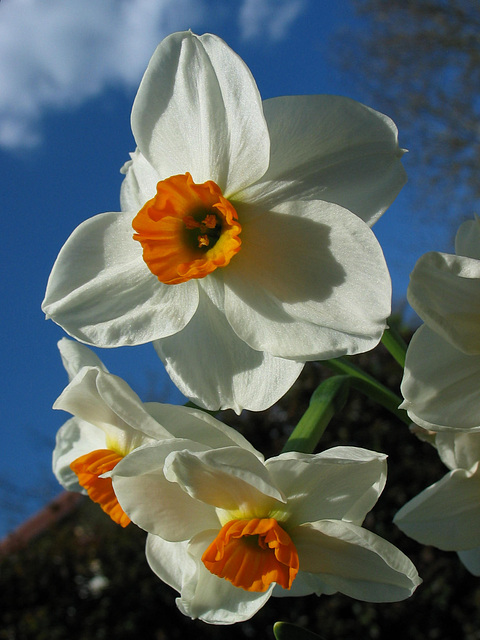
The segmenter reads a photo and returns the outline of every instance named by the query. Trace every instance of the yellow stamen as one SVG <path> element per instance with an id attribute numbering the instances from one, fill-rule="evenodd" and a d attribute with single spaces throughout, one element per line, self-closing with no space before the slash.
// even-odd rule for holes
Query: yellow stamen
<path id="1" fill-rule="evenodd" d="M 223 197 L 221 190 L 215 182 L 209 181 L 202 184 L 195 184 L 190 174 L 173 176 L 157 183 L 157 194 L 143 206 L 131 223 L 136 232 L 133 238 L 141 243 L 143 250 L 143 259 L 150 270 L 164 284 L 178 284 L 194 278 L 203 278 L 217 268 L 228 265 L 233 256 L 240 250 L 241 241 L 238 237 L 241 231 L 236 212 L 231 203 Z"/>
<path id="2" fill-rule="evenodd" d="M 199 235 L 198 238 L 199 247 L 206 246 L 208 246 L 210 242 L 208 236 L 209 235 L 204 234 L 203 235 Z"/>
<path id="3" fill-rule="evenodd" d="M 208 214 L 203 221 L 203 223 L 207 228 L 211 229 L 215 228 L 216 224 L 217 224 L 216 220 L 216 216 L 212 214 Z"/>
<path id="4" fill-rule="evenodd" d="M 94 502 L 98 503 L 105 512 L 110 516 L 112 520 L 124 527 L 130 523 L 130 519 L 125 513 L 118 502 L 113 489 L 111 478 L 100 478 L 99 476 L 113 469 L 123 456 L 122 456 L 111 450 L 106 449 L 104 450 L 96 450 L 82 456 L 73 461 L 70 466 L 78 478 L 79 484 L 86 489 L 89 496 Z"/>
<path id="5" fill-rule="evenodd" d="M 274 582 L 286 589 L 290 588 L 297 574 L 299 566 L 298 554 L 291 539 L 274 518 L 257 519 L 247 520 L 233 520 L 224 525 L 215 539 L 203 554 L 202 560 L 207 569 L 213 574 L 226 579 L 236 586 L 248 591 L 263 592 Z"/>

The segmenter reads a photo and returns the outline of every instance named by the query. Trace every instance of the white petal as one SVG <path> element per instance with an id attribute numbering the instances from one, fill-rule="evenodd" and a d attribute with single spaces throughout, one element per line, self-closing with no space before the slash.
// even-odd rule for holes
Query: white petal
<path id="1" fill-rule="evenodd" d="M 401 407 L 406 409 L 411 419 L 422 427 L 436 431 L 447 428 L 480 430 L 480 355 L 467 355 L 452 346 L 424 324 L 415 333 L 408 347 L 405 367 L 401 390 L 404 400 Z"/>
<path id="2" fill-rule="evenodd" d="M 291 533 L 299 555 L 300 571 L 312 574 L 312 578 L 316 578 L 318 587 L 316 593 L 322 593 L 323 585 L 360 600 L 370 602 L 390 602 L 402 600 L 410 596 L 421 581 L 415 568 L 409 559 L 394 546 L 371 532 L 350 523 L 332 520 L 323 520 L 316 523 L 299 526 Z"/>
<path id="3" fill-rule="evenodd" d="M 70 382 L 84 366 L 96 367 L 106 372 L 108 371 L 97 355 L 91 349 L 80 343 L 63 337 L 57 344 L 59 349 L 63 365 L 67 372 Z"/>
<path id="4" fill-rule="evenodd" d="M 122 182 L 120 196 L 121 207 L 122 211 L 127 211 L 137 212 L 144 206 L 146 202 L 155 196 L 157 183 L 160 179 L 156 171 L 144 157 L 137 148 L 134 153 L 131 153 L 131 160 L 126 163 L 122 168 L 122 173 L 125 173 L 125 178 Z"/>
<path id="5" fill-rule="evenodd" d="M 480 354 L 480 260 L 435 252 L 429 252 L 420 258 L 411 274 L 407 295 L 410 304 L 424 321 L 453 345 L 466 353 Z"/>
<path id="6" fill-rule="evenodd" d="M 199 37 L 190 32 L 174 33 L 162 41 L 152 57 L 139 88 L 132 112 L 132 128 L 137 143 L 142 153 L 163 179 L 189 171 L 197 184 L 211 179 L 218 184 L 226 197 L 261 177 L 269 165 L 269 138 L 259 93 L 254 80 L 247 66 L 220 38 L 209 34 Z"/>
<path id="7" fill-rule="evenodd" d="M 285 499 L 272 483 L 265 465 L 253 454 L 239 447 L 229 447 L 196 453 L 185 450 L 172 453 L 165 461 L 164 474 L 168 481 L 178 483 L 185 492 L 192 497 L 220 509 L 234 513 L 229 519 L 263 517 L 276 507 L 281 507 Z"/>
<path id="8" fill-rule="evenodd" d="M 189 580 L 184 579 L 181 598 L 177 601 L 177 605 L 182 612 L 194 619 L 198 618 L 210 624 L 225 625 L 248 620 L 262 607 L 269 598 L 273 589 L 273 585 L 265 592 L 250 592 L 234 586 L 228 581 L 211 574 L 205 567 L 201 561 L 201 556 L 212 540 L 216 532 L 203 531 L 188 546 L 189 555 L 196 561 L 197 567 L 196 575 Z"/>
<path id="9" fill-rule="evenodd" d="M 239 414 L 243 408 L 257 411 L 264 410 L 273 404 L 288 391 L 295 381 L 303 368 L 303 363 L 275 357 L 265 352 L 254 350 L 236 335 L 228 322 L 222 309 L 212 300 L 210 286 L 207 293 L 207 281 L 199 289 L 200 299 L 197 311 L 185 329 L 175 335 L 156 341 L 154 346 L 172 380 L 183 394 L 197 404 L 211 410 L 231 408 Z"/>
<path id="10" fill-rule="evenodd" d="M 220 529 L 220 524 L 214 508 L 189 496 L 178 484 L 167 480 L 163 472 L 165 460 L 172 451 L 181 450 L 187 447 L 192 451 L 206 449 L 203 445 L 179 438 L 165 441 L 157 445 L 149 445 L 136 449 L 117 464 L 111 473 L 115 493 L 122 508 L 135 523 L 145 530 L 172 542 L 188 540 L 197 533 L 206 529 Z"/>
<path id="11" fill-rule="evenodd" d="M 440 458 L 449 469 L 459 468 L 469 470 L 480 461 L 480 432 L 476 431 L 464 431 L 450 430 L 438 432 L 435 438 L 435 444 Z"/>
<path id="12" fill-rule="evenodd" d="M 54 404 L 54 409 L 61 409 L 103 430 L 110 444 L 109 448 L 113 448 L 124 455 L 133 449 L 147 442 L 164 438 L 171 437 L 168 431 L 155 421 L 144 408 L 139 398 L 128 385 L 120 378 L 94 367 L 84 367 L 72 380 Z"/>
<path id="13" fill-rule="evenodd" d="M 313 594 L 332 595 L 336 593 L 337 589 L 330 587 L 327 583 L 321 582 L 318 576 L 304 571 L 299 571 L 296 576 L 290 589 L 283 589 L 280 585 L 276 585 L 272 594 L 275 597 L 300 597 Z"/>
<path id="14" fill-rule="evenodd" d="M 69 491 L 85 492 L 83 488 L 79 485 L 77 475 L 71 470 L 70 465 L 73 461 L 82 456 L 95 450 L 107 448 L 107 442 L 106 435 L 103 430 L 91 424 L 76 418 L 70 418 L 58 431 L 56 437 L 56 444 L 52 458 L 52 469 L 57 479 L 64 488 Z"/>
<path id="15" fill-rule="evenodd" d="M 260 199 L 271 207 L 286 200 L 319 199 L 338 204 L 354 212 L 371 226 L 392 202 L 406 181 L 406 175 L 400 160 L 403 153 L 398 146 L 396 126 L 389 118 L 359 103 L 344 97 L 321 95 L 309 96 L 292 96 L 275 98 L 264 101 L 264 110 L 269 129 L 271 142 L 271 158 L 269 170 L 256 185 L 241 195 L 250 202 Z"/>
<path id="16" fill-rule="evenodd" d="M 134 241 L 130 214 L 105 213 L 85 221 L 74 231 L 61 250 L 53 267 L 47 286 L 46 295 L 42 307 L 47 316 L 56 322 L 71 335 L 81 341 L 100 346 L 110 347 L 145 343 L 180 330 L 187 323 L 194 312 L 198 302 L 197 285 L 194 281 L 172 286 L 162 284 L 148 269 L 143 260 L 141 244 Z"/>
<path id="17" fill-rule="evenodd" d="M 459 551 L 458 555 L 461 561 L 470 573 L 471 573 L 475 576 L 480 576 L 480 546 L 464 551 Z"/>
<path id="18" fill-rule="evenodd" d="M 390 310 L 391 281 L 381 248 L 369 227 L 356 216 L 336 205 L 318 201 L 285 203 L 274 210 L 255 215 L 257 208 L 245 207 L 239 210 L 249 214 L 242 231 L 242 249 L 225 271 L 225 313 L 235 332 L 253 348 L 267 351 L 277 356 L 308 360 L 325 359 L 366 351 L 376 346 L 382 336 Z"/>
<path id="19" fill-rule="evenodd" d="M 476 215 L 474 220 L 464 222 L 459 228 L 455 240 L 455 253 L 460 256 L 468 257 L 480 260 L 480 218 Z"/>
<path id="20" fill-rule="evenodd" d="M 213 448 L 227 447 L 236 445 L 250 451 L 263 461 L 263 455 L 259 452 L 236 430 L 224 424 L 206 412 L 188 407 L 157 403 L 151 403 L 144 403 L 144 408 L 154 417 L 156 421 L 165 426 L 174 437 L 190 439 Z"/>
<path id="21" fill-rule="evenodd" d="M 323 453 L 314 455 L 295 453 L 283 454 L 278 457 L 267 460 L 266 465 L 274 483 L 286 495 L 288 506 L 288 527 L 323 519 L 342 519 L 360 524 L 376 502 L 385 485 L 386 477 L 386 456 L 358 448 L 350 447 L 337 447 Z"/>
<path id="22" fill-rule="evenodd" d="M 158 536 L 148 533 L 146 547 L 146 556 L 149 566 L 160 579 L 180 593 L 184 582 L 189 580 L 196 572 L 196 563 L 188 553 L 188 544 L 186 541 L 178 542 L 167 542 Z"/>
<path id="23" fill-rule="evenodd" d="M 478 475 L 472 475 L 463 469 L 451 471 L 439 481 L 426 489 L 402 507 L 395 517 L 394 522 L 406 535 L 423 544 L 432 545 L 443 550 L 455 551 L 468 549 L 480 545 L 480 506 L 478 498 L 480 494 L 480 479 Z"/>

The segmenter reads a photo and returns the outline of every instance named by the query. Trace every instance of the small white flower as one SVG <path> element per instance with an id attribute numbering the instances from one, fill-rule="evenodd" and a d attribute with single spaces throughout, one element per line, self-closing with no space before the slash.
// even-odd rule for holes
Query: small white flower
<path id="1" fill-rule="evenodd" d="M 116 494 L 122 507 L 135 523 L 149 532 L 147 543 L 147 559 L 154 573 L 180 593 L 177 604 L 183 614 L 215 624 L 229 624 L 250 618 L 270 597 L 341 592 L 361 600 L 377 602 L 397 601 L 409 597 L 420 581 L 414 566 L 396 547 L 361 527 L 364 517 L 376 502 L 385 484 L 386 462 L 384 455 L 353 447 L 339 447 L 315 455 L 287 453 L 263 462 L 259 455 L 240 447 L 210 448 L 177 439 L 142 447 L 123 459 L 111 473 Z"/>
<path id="2" fill-rule="evenodd" d="M 54 404 L 54 408 L 69 412 L 74 416 L 59 429 L 53 454 L 53 472 L 66 490 L 86 492 L 115 521 L 125 527 L 130 521 L 119 505 L 114 493 L 111 479 L 102 475 L 112 469 L 125 456 L 139 446 L 174 437 L 189 438 L 209 446 L 241 446 L 253 451 L 251 446 L 241 435 L 204 412 L 190 408 L 157 403 L 143 403 L 123 379 L 109 373 L 95 354 L 85 346 L 75 342 L 64 339 L 58 343 L 63 362 L 69 374 L 70 382 Z"/>
<path id="3" fill-rule="evenodd" d="M 143 77 L 132 111 L 132 128 L 138 147 L 123 170 L 126 174 L 121 193 L 122 213 L 103 213 L 82 223 L 62 247 L 49 279 L 43 307 L 45 313 L 79 341 L 105 347 L 153 342 L 173 381 L 185 395 L 203 407 L 261 410 L 271 405 L 293 385 L 305 362 L 373 349 L 381 338 L 390 309 L 391 283 L 381 248 L 369 227 L 393 201 L 405 181 L 395 125 L 385 116 L 349 99 L 332 96 L 289 96 L 262 101 L 253 77 L 244 63 L 219 37 L 185 32 L 171 35 L 158 46 Z"/>
<path id="4" fill-rule="evenodd" d="M 426 254 L 419 259 L 412 273 L 408 293 L 408 301 L 425 323 L 415 333 L 408 347 L 404 374 L 401 389 L 404 400 L 401 407 L 406 409 L 411 419 L 422 427 L 436 431 L 450 428 L 480 430 L 480 222 L 478 218 L 461 224 L 456 237 L 456 255 L 433 252 Z"/>
<path id="5" fill-rule="evenodd" d="M 431 545 L 446 551 L 457 551 L 461 560 L 468 570 L 475 575 L 480 576 L 480 470 L 479 466 L 480 456 L 480 432 L 464 432 L 442 431 L 436 435 L 435 442 L 440 458 L 450 470 L 441 480 L 430 486 L 402 507 L 393 520 L 405 534 L 422 544 Z"/>

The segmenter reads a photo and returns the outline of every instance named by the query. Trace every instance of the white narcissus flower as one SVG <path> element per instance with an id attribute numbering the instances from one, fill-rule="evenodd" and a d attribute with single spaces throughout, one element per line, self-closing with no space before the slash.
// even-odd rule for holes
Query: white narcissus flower
<path id="1" fill-rule="evenodd" d="M 133 521 L 148 532 L 147 559 L 155 574 L 181 594 L 176 603 L 184 614 L 213 624 L 229 624 L 250 618 L 272 596 L 343 593 L 361 600 L 377 602 L 397 601 L 409 597 L 420 581 L 414 566 L 396 547 L 361 526 L 366 514 L 376 502 L 386 480 L 386 455 L 352 447 L 337 447 L 319 454 L 286 453 L 263 462 L 259 455 L 240 447 L 210 449 L 177 439 L 138 448 L 119 463 L 111 473 L 116 494 L 122 507 Z"/>
<path id="2" fill-rule="evenodd" d="M 141 445 L 175 437 L 188 438 L 205 446 L 239 446 L 253 450 L 250 444 L 237 432 L 204 412 L 190 408 L 153 402 L 144 404 L 123 379 L 109 373 L 95 354 L 85 346 L 63 338 L 58 344 L 64 365 L 71 381 L 55 403 L 53 408 L 65 410 L 74 416 L 59 429 L 53 454 L 53 472 L 66 490 L 86 492 L 114 521 L 126 527 L 131 521 L 119 505 L 114 493 L 111 479 L 102 475 L 110 471 L 122 458 Z"/>
<path id="3" fill-rule="evenodd" d="M 173 33 L 158 46 L 143 77 L 132 109 L 132 128 L 138 147 L 123 170 L 126 175 L 121 192 L 121 213 L 107 212 L 81 223 L 61 250 L 50 275 L 43 307 L 45 313 L 79 341 L 105 347 L 153 342 L 173 381 L 185 395 L 203 407 L 261 410 L 271 405 L 291 387 L 306 361 L 362 352 L 373 348 L 381 338 L 390 309 L 391 283 L 381 248 L 369 227 L 389 206 L 405 182 L 396 128 L 389 118 L 350 99 L 332 96 L 288 96 L 262 101 L 254 79 L 244 62 L 217 36 Z"/>
<path id="4" fill-rule="evenodd" d="M 456 551 L 466 568 L 476 576 L 480 576 L 480 450 L 480 432 L 462 432 L 450 430 L 436 433 L 435 444 L 441 459 L 450 470 L 441 480 L 430 486 L 403 506 L 396 515 L 394 521 L 405 534 L 422 544 L 431 545 L 446 551 Z"/>
<path id="5" fill-rule="evenodd" d="M 401 407 L 407 410 L 409 417 L 421 427 L 437 431 L 450 428 L 469 430 L 480 430 L 480 222 L 478 218 L 461 224 L 456 237 L 456 255 L 433 252 L 426 254 L 419 259 L 411 275 L 407 296 L 409 302 L 425 323 L 415 333 L 408 347 L 404 374 L 401 390 L 404 400 Z"/>

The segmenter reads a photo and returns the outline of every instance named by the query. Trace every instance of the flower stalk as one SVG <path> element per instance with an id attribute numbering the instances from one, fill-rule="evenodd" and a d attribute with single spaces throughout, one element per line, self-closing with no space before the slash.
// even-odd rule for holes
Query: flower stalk
<path id="1" fill-rule="evenodd" d="M 385 330 L 381 340 L 382 343 L 396 361 L 403 369 L 405 366 L 405 362 L 407 346 L 401 335 L 396 329 L 390 327 Z"/>
<path id="2" fill-rule="evenodd" d="M 312 453 L 333 416 L 342 409 L 347 399 L 351 377 L 347 375 L 340 375 L 329 378 L 320 384 L 312 395 L 309 406 L 285 444 L 282 453 L 293 451 L 304 453 Z"/>
<path id="3" fill-rule="evenodd" d="M 410 425 L 411 422 L 405 410 L 398 408 L 402 401 L 397 395 L 379 382 L 374 378 L 344 358 L 323 361 L 323 364 L 336 373 L 350 376 L 350 386 L 356 389 L 380 404 L 392 413 L 404 423 Z"/>

